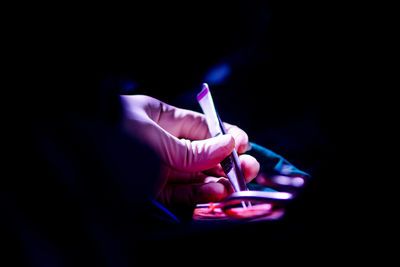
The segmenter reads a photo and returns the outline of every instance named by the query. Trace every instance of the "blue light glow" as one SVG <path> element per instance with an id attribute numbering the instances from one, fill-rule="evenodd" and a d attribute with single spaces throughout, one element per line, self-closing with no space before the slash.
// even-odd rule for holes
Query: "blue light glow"
<path id="1" fill-rule="evenodd" d="M 231 66 L 227 63 L 222 63 L 215 66 L 208 71 L 204 80 L 208 83 L 214 85 L 222 84 L 222 83 L 226 81 L 226 80 L 229 76 L 231 72 Z"/>

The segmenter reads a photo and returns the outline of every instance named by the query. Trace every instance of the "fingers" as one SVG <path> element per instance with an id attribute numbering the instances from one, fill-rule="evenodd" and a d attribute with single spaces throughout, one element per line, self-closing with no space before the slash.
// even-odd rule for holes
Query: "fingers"
<path id="1" fill-rule="evenodd" d="M 260 165 L 258 161 L 253 157 L 249 155 L 245 154 L 239 155 L 241 166 L 246 182 L 249 182 L 253 180 L 258 174 L 260 169 Z M 212 176 L 222 177 L 226 177 L 226 174 L 224 173 L 222 168 L 220 164 L 219 164 L 213 168 L 204 171 L 205 174 Z"/>
<path id="2" fill-rule="evenodd" d="M 142 95 L 131 95 L 129 96 L 121 96 L 122 104 L 124 108 L 125 115 L 137 117 L 139 116 L 154 122 L 166 131 L 178 138 L 183 138 L 191 140 L 199 140 L 209 138 L 210 136 L 205 117 L 203 114 L 189 110 L 178 108 L 151 97 Z"/>
<path id="3" fill-rule="evenodd" d="M 243 153 L 249 145 L 247 133 L 235 126 L 225 123 L 228 134 L 206 139 L 209 135 L 206 121 L 204 115 L 188 110 L 177 108 L 150 97 L 137 95 L 133 96 L 121 96 L 126 117 L 124 121 L 124 125 L 127 130 L 146 144 L 155 150 L 164 163 L 175 169 L 185 171 L 202 171 L 214 167 L 232 152 L 233 148 L 236 147 L 238 153 Z"/>
<path id="4" fill-rule="evenodd" d="M 156 122 L 152 120 L 146 114 L 143 114 L 143 110 L 134 111 L 126 119 L 124 125 L 129 133 L 133 135 L 150 147 L 158 154 L 163 162 L 174 169 L 191 172 L 206 170 L 215 166 L 231 153 L 234 148 L 235 144 L 234 138 L 230 134 L 222 135 L 212 138 L 201 140 L 192 141 L 187 139 L 179 139 L 161 127 Z"/>
<path id="5" fill-rule="evenodd" d="M 173 183 L 186 183 L 188 184 L 201 183 L 205 182 L 205 180 L 209 176 L 201 172 L 188 172 L 180 171 L 172 169 L 169 169 L 167 174 L 163 174 L 166 175 L 166 180 L 167 178 L 168 183 L 172 184 Z"/>
<path id="6" fill-rule="evenodd" d="M 183 138 L 191 140 L 200 140 L 205 139 L 210 137 L 208 126 L 204 115 L 200 113 L 189 110 L 177 108 L 163 103 L 159 119 L 157 123 L 163 128 L 175 136 L 179 138 Z"/>
<path id="7" fill-rule="evenodd" d="M 177 138 L 183 138 L 191 140 L 202 140 L 210 137 L 207 123 L 204 115 L 194 111 L 178 108 L 151 97 L 142 95 L 132 95 L 128 96 L 121 96 L 122 103 L 125 111 L 128 115 L 141 113 L 151 120 L 158 124 L 162 128 Z M 246 133 L 236 126 L 226 123 L 224 123 L 227 132 L 233 136 L 235 140 L 238 153 L 244 153 L 248 146 L 248 137 Z"/>
<path id="8" fill-rule="evenodd" d="M 213 176 L 207 176 L 201 173 L 180 172 L 172 169 L 168 178 L 168 183 L 164 188 L 159 196 L 160 202 L 166 205 L 181 205 L 192 206 L 198 203 L 215 202 L 221 201 L 234 191 L 228 179 L 222 177 L 218 178 Z M 246 182 L 249 182 L 256 177 L 260 169 L 260 165 L 256 159 L 249 155 L 240 155 L 239 157 Z M 222 172 L 222 169 L 217 168 L 213 168 L 208 172 Z"/>
<path id="9" fill-rule="evenodd" d="M 172 168 L 185 171 L 202 171 L 213 167 L 217 165 L 233 151 L 235 143 L 233 137 L 230 135 L 222 135 L 204 140 L 192 141 L 182 139 L 178 142 L 168 144 L 172 146 L 163 151 L 169 154 L 165 157 L 169 159 Z"/>
<path id="10" fill-rule="evenodd" d="M 241 163 L 241 167 L 245 178 L 247 183 L 253 180 L 258 174 L 260 169 L 260 165 L 258 161 L 253 157 L 249 155 L 245 154 L 243 154 L 239 156 L 239 158 Z"/>
<path id="11" fill-rule="evenodd" d="M 249 146 L 249 141 L 248 136 L 243 130 L 236 126 L 228 124 L 229 123 L 224 123 L 227 133 L 231 134 L 234 138 L 235 140 L 235 148 L 239 154 L 245 153 L 250 145 Z"/>
<path id="12" fill-rule="evenodd" d="M 204 183 L 192 184 L 167 184 L 162 192 L 158 197 L 158 201 L 167 206 L 193 206 L 199 203 L 218 202 L 222 200 L 228 196 L 230 192 L 229 182 L 224 178 L 217 178 L 213 177 L 208 180 L 206 179 Z"/>
<path id="13" fill-rule="evenodd" d="M 205 139 L 210 137 L 209 131 L 205 116 L 203 114 L 189 110 L 178 108 L 164 103 L 160 101 L 160 105 L 157 106 L 160 110 L 157 122 L 160 126 L 173 135 L 179 138 L 183 138 L 191 140 L 198 140 Z M 235 148 L 239 154 L 246 152 L 249 145 L 248 135 L 244 131 L 238 127 L 227 123 L 223 123 L 228 133 L 231 134 L 235 140 Z"/>
<path id="14" fill-rule="evenodd" d="M 199 203 L 216 202 L 220 201 L 227 197 L 229 192 L 228 185 L 218 181 L 216 182 L 210 182 L 198 185 L 193 185 L 191 190 L 192 194 L 192 199 L 194 203 L 195 204 Z M 224 178 L 221 178 L 221 181 L 224 181 Z"/>

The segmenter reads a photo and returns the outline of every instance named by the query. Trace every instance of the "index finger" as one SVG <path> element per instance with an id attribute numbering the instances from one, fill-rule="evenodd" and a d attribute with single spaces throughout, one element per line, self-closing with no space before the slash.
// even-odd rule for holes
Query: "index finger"
<path id="1" fill-rule="evenodd" d="M 209 131 L 206 118 L 203 114 L 190 110 L 178 108 L 161 102 L 159 115 L 157 123 L 163 128 L 178 138 L 183 138 L 191 140 L 201 140 L 211 137 Z M 235 140 L 235 148 L 239 154 L 246 152 L 249 146 L 249 142 L 248 135 L 243 130 L 236 126 L 223 122 L 227 133 L 232 135 Z"/>
<path id="2" fill-rule="evenodd" d="M 209 131 L 206 119 L 204 114 L 190 110 L 179 108 L 165 103 L 156 99 L 149 98 L 148 102 L 150 107 L 148 112 L 154 116 L 150 116 L 154 121 L 164 129 L 173 135 L 178 138 L 183 138 L 191 140 L 201 140 L 211 137 Z M 247 135 L 243 130 L 236 126 L 224 122 L 224 125 L 228 133 L 232 135 L 235 140 L 235 148 L 239 154 L 245 153 L 249 146 L 249 140 Z"/>

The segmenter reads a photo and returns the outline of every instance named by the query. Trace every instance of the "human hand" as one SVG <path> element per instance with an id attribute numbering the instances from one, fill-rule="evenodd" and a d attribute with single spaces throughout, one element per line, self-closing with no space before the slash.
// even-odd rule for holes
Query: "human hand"
<path id="1" fill-rule="evenodd" d="M 166 206 L 179 205 L 186 205 L 190 206 L 198 203 L 219 201 L 226 197 L 232 190 L 230 183 L 226 178 L 219 163 L 231 153 L 234 147 L 240 155 L 247 150 L 249 143 L 247 134 L 238 127 L 225 123 L 228 134 L 211 138 L 204 114 L 175 107 L 148 96 L 138 95 L 130 96 L 121 96 L 124 113 L 124 126 L 126 130 L 155 151 L 162 161 L 161 179 L 158 185 L 157 199 Z M 242 154 L 239 158 L 247 183 L 257 176 L 260 166 L 256 159 L 249 155 Z"/>

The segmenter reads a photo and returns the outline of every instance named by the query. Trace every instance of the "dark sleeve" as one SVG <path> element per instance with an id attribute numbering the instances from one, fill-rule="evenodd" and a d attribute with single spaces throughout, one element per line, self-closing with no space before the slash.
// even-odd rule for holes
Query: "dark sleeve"
<path id="1" fill-rule="evenodd" d="M 251 150 L 246 153 L 255 157 L 260 164 L 260 172 L 269 176 L 277 175 L 300 176 L 306 179 L 311 178 L 311 175 L 299 169 L 283 157 L 267 148 L 257 144 L 251 142 Z M 274 189 L 257 184 L 255 180 L 253 181 L 247 184 L 247 185 L 250 190 L 275 191 Z"/>
<path id="2" fill-rule="evenodd" d="M 282 174 L 291 176 L 298 175 L 307 178 L 312 177 L 307 173 L 301 170 L 296 167 L 282 156 L 260 145 L 251 142 L 251 149 L 248 153 L 256 158 L 260 163 L 260 172 L 267 173 L 265 174 L 271 175 Z"/>

